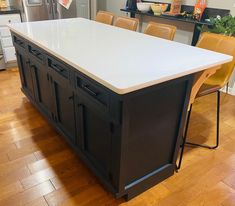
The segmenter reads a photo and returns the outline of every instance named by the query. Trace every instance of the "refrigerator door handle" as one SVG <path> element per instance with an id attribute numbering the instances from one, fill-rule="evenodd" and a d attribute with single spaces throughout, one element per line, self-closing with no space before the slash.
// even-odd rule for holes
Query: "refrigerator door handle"
<path id="1" fill-rule="evenodd" d="M 58 15 L 56 14 L 58 14 L 57 7 L 57 1 L 55 0 L 51 0 L 52 2 L 52 8 L 53 6 L 52 11 L 53 15 L 53 19 L 58 19 Z"/>
<path id="2" fill-rule="evenodd" d="M 22 2 L 21 0 L 22 9 L 22 13 L 25 13 L 24 6 L 23 0 Z"/>
<path id="3" fill-rule="evenodd" d="M 46 5 L 49 17 L 50 20 L 50 16 L 52 15 L 52 8 L 51 1 L 49 0 L 45 0 Z"/>
<path id="4" fill-rule="evenodd" d="M 92 5 L 92 1 L 91 3 L 92 0 L 89 0 L 88 3 L 88 15 L 89 19 L 91 19 L 91 15 L 92 11 L 91 12 L 92 7 L 91 9 Z"/>

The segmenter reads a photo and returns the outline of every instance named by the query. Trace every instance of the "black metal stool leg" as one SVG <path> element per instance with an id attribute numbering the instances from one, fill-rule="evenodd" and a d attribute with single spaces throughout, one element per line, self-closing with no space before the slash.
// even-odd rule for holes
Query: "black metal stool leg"
<path id="1" fill-rule="evenodd" d="M 193 146 L 197 146 L 210 149 L 216 149 L 219 145 L 219 135 L 220 119 L 220 92 L 218 89 L 217 94 L 217 121 L 216 126 L 217 124 L 216 131 L 216 144 L 213 146 L 206 145 L 193 143 L 189 142 L 186 142 L 185 144 Z"/>
<path id="2" fill-rule="evenodd" d="M 220 90 L 218 90 L 217 93 L 217 124 L 216 139 L 216 144 L 214 148 L 211 149 L 213 149 L 217 148 L 219 145 L 219 138 L 220 134 L 219 136 L 220 126 Z"/>
<path id="3" fill-rule="evenodd" d="M 184 151 L 185 144 L 187 136 L 188 129 L 189 123 L 190 118 L 192 109 L 192 103 L 190 106 L 190 110 L 189 110 L 187 115 L 186 122 L 185 130 L 183 136 L 181 148 L 181 151 L 178 165 L 176 165 L 176 172 L 178 172 L 178 171 L 181 167 L 182 160 Z"/>
<path id="4" fill-rule="evenodd" d="M 229 81 L 226 85 L 226 94 L 228 94 L 229 86 Z"/>

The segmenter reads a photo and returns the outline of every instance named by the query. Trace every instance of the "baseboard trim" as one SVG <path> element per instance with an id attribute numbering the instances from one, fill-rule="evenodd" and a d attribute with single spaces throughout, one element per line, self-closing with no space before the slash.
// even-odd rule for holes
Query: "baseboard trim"
<path id="1" fill-rule="evenodd" d="M 235 88 L 228 87 L 228 94 L 235 96 Z M 226 86 L 222 88 L 221 91 L 221 92 L 226 93 L 227 93 L 226 90 Z"/>

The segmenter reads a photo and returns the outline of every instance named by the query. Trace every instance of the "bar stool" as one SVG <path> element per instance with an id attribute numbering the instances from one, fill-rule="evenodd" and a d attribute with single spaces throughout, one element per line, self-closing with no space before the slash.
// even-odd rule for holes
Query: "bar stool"
<path id="1" fill-rule="evenodd" d="M 176 170 L 180 169 L 182 161 L 184 149 L 185 144 L 211 149 L 216 149 L 219 145 L 219 136 L 220 104 L 220 89 L 224 87 L 228 82 L 234 69 L 235 63 L 235 38 L 222 35 L 218 34 L 207 33 L 203 33 L 197 45 L 197 47 L 206 49 L 222 53 L 233 56 L 233 61 L 222 65 L 221 64 L 221 68 L 216 70 L 214 74 L 211 74 L 205 77 L 202 84 L 194 91 L 192 89 L 192 92 L 188 114 L 186 121 L 185 131 L 184 133 L 182 147 L 179 160 L 179 163 Z M 209 145 L 200 144 L 196 143 L 186 142 L 189 122 L 191 114 L 192 108 L 192 104 L 195 98 L 197 98 L 208 95 L 213 93 L 217 93 L 217 111 L 216 144 L 211 146 Z"/>
<path id="2" fill-rule="evenodd" d="M 118 16 L 120 17 L 117 17 L 116 22 L 115 21 L 114 26 L 130 30 L 135 31 L 136 31 L 139 23 L 139 20 L 135 18 L 122 17 Z"/>
<path id="3" fill-rule="evenodd" d="M 169 40 L 173 40 L 176 32 L 176 27 L 171 25 L 163 24 L 153 22 L 149 22 L 144 32 L 145 34 L 161 38 Z"/>
<path id="4" fill-rule="evenodd" d="M 99 11 L 96 16 L 96 19 L 94 19 L 98 22 L 110 25 L 112 25 L 113 20 L 114 16 L 115 15 L 109 12 L 103 11 Z"/>

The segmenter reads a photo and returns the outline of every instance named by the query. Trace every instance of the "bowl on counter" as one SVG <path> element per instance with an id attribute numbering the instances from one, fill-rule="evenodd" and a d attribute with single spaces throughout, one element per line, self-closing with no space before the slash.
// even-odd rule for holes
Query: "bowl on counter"
<path id="1" fill-rule="evenodd" d="M 142 2 L 138 2 L 137 5 L 137 9 L 142 12 L 147 12 L 151 10 L 151 6 L 153 3 Z"/>
<path id="2" fill-rule="evenodd" d="M 158 15 L 159 16 L 160 15 L 167 10 L 168 6 L 168 4 L 152 4 L 151 6 L 152 12 L 153 10 L 154 15 Z"/>

